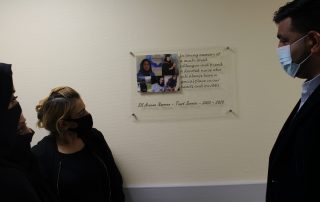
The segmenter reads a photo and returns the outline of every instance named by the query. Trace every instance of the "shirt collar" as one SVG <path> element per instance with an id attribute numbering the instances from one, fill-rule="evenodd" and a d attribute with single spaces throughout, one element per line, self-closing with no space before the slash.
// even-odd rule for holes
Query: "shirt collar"
<path id="1" fill-rule="evenodd" d="M 310 80 L 303 83 L 302 87 L 302 91 L 301 102 L 303 102 L 303 104 L 318 86 L 319 86 L 320 82 L 320 74 L 318 75 L 314 78 Z"/>

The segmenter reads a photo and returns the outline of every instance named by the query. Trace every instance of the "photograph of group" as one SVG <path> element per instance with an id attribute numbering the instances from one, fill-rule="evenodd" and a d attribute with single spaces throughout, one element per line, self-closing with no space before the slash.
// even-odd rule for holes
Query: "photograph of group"
<path id="1" fill-rule="evenodd" d="M 178 54 L 158 54 L 156 55 L 144 55 L 136 56 L 137 81 L 137 91 L 143 93 L 151 93 L 180 92 L 179 63 Z"/>

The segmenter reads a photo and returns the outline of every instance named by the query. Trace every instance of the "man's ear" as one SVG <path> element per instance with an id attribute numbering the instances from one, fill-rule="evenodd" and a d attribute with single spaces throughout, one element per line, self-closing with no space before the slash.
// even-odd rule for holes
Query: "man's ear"
<path id="1" fill-rule="evenodd" d="M 309 44 L 311 47 L 311 53 L 320 53 L 320 33 L 315 31 L 310 31 L 309 34 L 311 41 L 310 39 Z"/>

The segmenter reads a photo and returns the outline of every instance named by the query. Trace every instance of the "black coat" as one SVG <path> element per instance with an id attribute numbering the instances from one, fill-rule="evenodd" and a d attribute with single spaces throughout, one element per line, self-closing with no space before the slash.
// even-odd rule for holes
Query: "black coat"
<path id="1" fill-rule="evenodd" d="M 267 202 L 309 202 L 320 201 L 320 196 L 319 192 L 320 188 L 319 184 L 320 180 L 320 87 L 319 85 L 298 112 L 300 101 L 299 101 L 291 113 L 283 127 L 270 154 L 268 176 L 266 199 Z"/>
<path id="2" fill-rule="evenodd" d="M 122 187 L 123 183 L 122 177 L 116 165 L 110 149 L 101 132 L 93 128 L 90 135 L 82 138 L 86 146 L 93 155 L 95 157 L 100 161 L 105 168 L 108 176 L 108 180 L 110 183 L 110 188 L 112 189 L 106 188 L 106 195 L 109 195 L 111 202 L 124 202 L 124 196 Z M 42 139 L 39 143 L 32 148 L 32 152 L 36 155 L 39 161 L 41 169 L 41 173 L 44 177 L 46 181 L 50 184 L 52 189 L 59 195 L 59 187 L 56 185 L 59 184 L 59 180 L 57 176 L 59 176 L 59 168 L 61 168 L 61 160 L 57 148 L 55 135 L 51 134 Z"/>
<path id="3" fill-rule="evenodd" d="M 22 201 L 27 202 L 52 202 L 56 201 L 53 193 L 48 188 L 40 176 L 36 160 L 30 150 L 30 143 L 32 139 L 33 133 L 23 135 L 19 135 L 16 133 L 21 112 L 12 116 L 11 110 L 8 110 L 9 103 L 12 97 L 13 87 L 11 65 L 0 63 L 0 201 L 5 201 L 18 202 Z"/>
<path id="4" fill-rule="evenodd" d="M 170 69 L 175 64 L 171 62 L 164 62 L 162 65 L 162 76 L 169 75 L 174 75 L 176 74 L 175 69 L 176 68 Z"/>

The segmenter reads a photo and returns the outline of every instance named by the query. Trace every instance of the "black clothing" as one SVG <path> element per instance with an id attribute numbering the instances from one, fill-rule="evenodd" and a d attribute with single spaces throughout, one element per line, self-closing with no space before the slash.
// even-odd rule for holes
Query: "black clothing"
<path id="1" fill-rule="evenodd" d="M 89 169 L 102 169 L 99 173 L 102 173 L 101 179 L 103 180 L 97 183 L 107 184 L 100 196 L 104 195 L 109 199 L 106 201 L 117 202 L 124 202 L 124 196 L 122 186 L 123 182 L 122 177 L 113 159 L 112 153 L 101 132 L 93 128 L 90 135 L 84 136 L 82 138 L 85 144 L 86 154 L 85 153 L 86 162 L 91 161 L 91 164 L 97 164 Z M 71 167 L 71 163 L 66 163 L 66 158 L 59 153 L 57 147 L 55 136 L 51 134 L 42 139 L 39 143 L 32 148 L 33 153 L 35 154 L 40 162 L 41 170 L 42 174 L 53 190 L 58 194 L 60 199 L 64 202 L 64 199 L 68 197 L 65 192 L 60 194 L 61 188 L 66 188 L 71 185 L 71 182 L 63 182 L 60 178 L 61 174 L 67 177 L 66 174 L 67 170 L 63 170 L 65 166 Z M 87 173 L 91 176 L 95 175 L 92 173 Z M 77 161 L 77 163 L 86 163 Z M 82 202 L 87 200 L 78 200 Z M 95 158 L 91 158 L 92 155 Z M 82 173 L 83 176 L 86 173 Z M 90 161 L 89 158 L 89 153 L 90 155 Z"/>
<path id="2" fill-rule="evenodd" d="M 164 62 L 162 65 L 162 76 L 169 75 L 174 75 L 176 74 L 175 69 L 176 68 L 172 68 L 174 64 L 171 62 Z"/>
<path id="3" fill-rule="evenodd" d="M 320 173 L 320 164 L 319 162 L 320 152 L 320 87 L 319 85 L 299 110 L 300 100 L 291 113 L 279 134 L 279 135 L 271 152 L 269 160 L 268 180 L 267 185 L 266 202 L 309 202 L 320 201 L 319 189 Z"/>
<path id="4" fill-rule="evenodd" d="M 9 115 L 13 114 L 9 112 L 12 110 L 8 110 L 9 104 L 12 96 L 13 90 L 13 86 L 11 66 L 12 65 L 0 63 L 0 157 L 3 158 L 9 158 L 11 154 L 16 137 L 16 132 L 19 118 L 17 114 L 15 118 Z"/>
<path id="5" fill-rule="evenodd" d="M 147 92 L 147 86 L 145 82 L 141 82 L 140 85 L 140 91 L 143 92 Z"/>
<path id="6" fill-rule="evenodd" d="M 25 173 L 21 168 L 17 168 L 17 165 L 11 163 L 6 161 L 3 161 L 1 158 L 0 163 L 0 175 L 1 201 L 22 202 L 22 201 L 31 202 L 42 202 L 33 186 Z M 9 165 L 12 164 L 11 166 Z"/>
<path id="7" fill-rule="evenodd" d="M 11 69 L 11 65 L 9 64 L 0 63 L 0 105 L 0 115 L 6 112 L 8 109 L 9 104 L 10 100 L 13 90 L 12 73 Z"/>
<path id="8" fill-rule="evenodd" d="M 167 83 L 167 86 L 171 88 L 175 88 L 177 83 L 177 80 L 172 78 L 170 78 Z"/>
<path id="9" fill-rule="evenodd" d="M 81 151 L 71 154 L 65 154 L 59 153 L 61 164 L 59 178 L 59 194 L 63 202 L 76 201 L 104 202 L 108 201 L 107 194 L 103 191 L 107 185 L 107 174 L 100 162 L 91 154 L 89 150 L 85 146 Z"/>
<path id="10" fill-rule="evenodd" d="M 15 105 L 12 109 L 8 109 L 13 92 L 13 87 L 11 65 L 0 63 L 0 194 L 2 199 L 6 201 L 17 202 L 36 202 L 55 201 L 55 197 L 48 189 L 38 174 L 37 163 L 30 150 L 30 144 L 33 134 L 33 133 L 22 135 L 17 134 L 18 123 L 21 113 L 21 109 L 19 104 Z"/>

